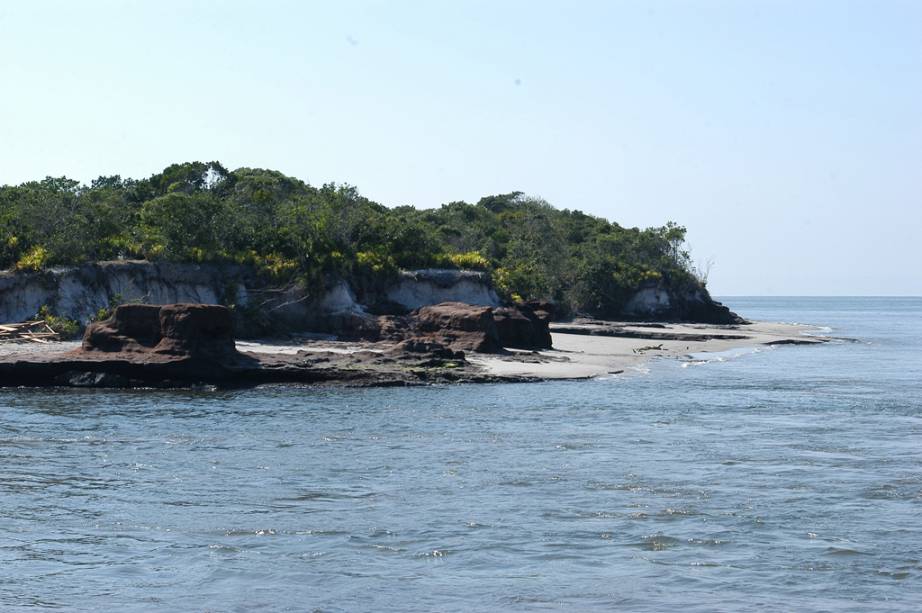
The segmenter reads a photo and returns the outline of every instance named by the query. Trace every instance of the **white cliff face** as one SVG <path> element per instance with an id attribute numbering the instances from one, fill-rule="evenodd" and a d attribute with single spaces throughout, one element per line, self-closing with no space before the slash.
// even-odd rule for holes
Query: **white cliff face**
<path id="1" fill-rule="evenodd" d="M 235 293 L 236 304 L 245 304 L 248 294 L 245 286 L 222 275 L 217 268 L 192 265 L 156 264 L 145 262 L 106 262 L 74 268 L 61 269 L 31 274 L 0 272 L 0 322 L 22 321 L 33 317 L 42 306 L 48 306 L 54 314 L 86 323 L 99 309 L 108 307 L 114 302 L 140 302 L 153 304 L 189 303 L 220 304 L 228 291 Z"/>
<path id="2" fill-rule="evenodd" d="M 357 302 L 355 294 L 349 285 L 345 281 L 340 281 L 329 290 L 318 303 L 318 309 L 322 312 L 331 314 L 352 313 L 363 315 L 366 314 L 365 308 Z"/>
<path id="3" fill-rule="evenodd" d="M 370 317 L 347 282 L 339 281 L 324 293 L 317 295 L 295 284 L 282 289 L 260 286 L 252 271 L 242 267 L 129 261 L 92 263 L 78 268 L 59 269 L 38 273 L 0 272 L 0 323 L 24 321 L 33 318 L 42 306 L 47 306 L 56 315 L 86 323 L 101 309 L 110 307 L 114 302 L 158 304 L 187 303 L 214 304 L 232 304 L 242 308 L 252 306 L 283 328 L 294 330 L 308 330 L 325 316 L 351 314 Z M 485 273 L 451 270 L 422 270 L 402 273 L 397 283 L 385 292 L 387 299 L 409 310 L 450 300 L 485 306 L 498 306 L 500 302 Z"/>
<path id="4" fill-rule="evenodd" d="M 399 281 L 387 291 L 387 299 L 408 309 L 416 309 L 424 306 L 453 301 L 485 306 L 499 306 L 500 300 L 496 293 L 490 285 L 488 276 L 484 273 L 469 271 L 428 269 L 403 272 Z"/>
<path id="5" fill-rule="evenodd" d="M 56 287 L 17 275 L 10 273 L 3 273 L 0 277 L 0 322 L 17 322 L 26 320 L 35 315 L 41 306 L 48 303 L 56 293 Z"/>

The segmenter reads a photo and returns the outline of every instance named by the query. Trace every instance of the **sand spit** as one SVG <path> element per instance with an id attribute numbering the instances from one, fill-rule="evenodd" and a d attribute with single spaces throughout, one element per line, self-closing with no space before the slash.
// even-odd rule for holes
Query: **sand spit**
<path id="1" fill-rule="evenodd" d="M 554 349 L 536 353 L 528 352 L 531 359 L 523 360 L 520 352 L 509 356 L 471 355 L 468 360 L 496 376 L 513 377 L 517 376 L 550 379 L 592 378 L 618 374 L 640 367 L 653 358 L 685 358 L 700 354 L 719 353 L 741 348 L 785 344 L 812 345 L 827 342 L 829 338 L 810 335 L 818 332 L 820 328 L 793 324 L 758 322 L 743 325 L 723 326 L 696 324 L 678 324 L 584 321 L 564 324 L 551 324 L 551 332 Z"/>
<path id="2" fill-rule="evenodd" d="M 489 376 L 505 379 L 579 379 L 611 376 L 638 369 L 653 358 L 702 359 L 708 354 L 717 354 L 738 349 L 777 345 L 814 345 L 828 342 L 831 338 L 817 335 L 822 329 L 814 326 L 766 322 L 727 326 L 696 324 L 579 321 L 551 325 L 553 349 L 538 352 L 510 349 L 504 355 L 469 353 L 465 359 Z M 391 344 L 382 342 L 372 343 L 343 342 L 324 339 L 286 342 L 237 341 L 238 350 L 264 354 L 296 354 L 300 352 L 326 352 L 344 354 L 372 351 L 383 353 L 391 349 Z"/>

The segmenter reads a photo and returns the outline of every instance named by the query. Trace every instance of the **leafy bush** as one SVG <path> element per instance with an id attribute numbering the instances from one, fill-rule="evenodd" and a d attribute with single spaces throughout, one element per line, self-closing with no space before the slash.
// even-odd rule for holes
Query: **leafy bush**
<path id="1" fill-rule="evenodd" d="M 469 251 L 469 252 L 450 254 L 449 259 L 450 263 L 455 267 L 461 269 L 481 270 L 485 271 L 490 269 L 491 265 L 490 261 L 477 251 Z"/>
<path id="2" fill-rule="evenodd" d="M 359 268 L 372 273 L 381 273 L 394 272 L 397 268 L 394 259 L 373 251 L 361 251 L 356 254 L 356 263 Z"/>
<path id="3" fill-rule="evenodd" d="M 44 268 L 48 260 L 48 253 L 46 249 L 40 245 L 36 245 L 29 249 L 29 251 L 18 260 L 14 266 L 15 270 L 22 271 L 37 271 Z"/>
<path id="4" fill-rule="evenodd" d="M 62 340 L 69 340 L 75 338 L 79 335 L 82 326 L 76 321 L 54 315 L 47 305 L 43 305 L 37 313 L 36 318 L 45 322 L 54 332 L 58 333 Z"/>
<path id="5" fill-rule="evenodd" d="M 124 303 L 121 293 L 117 293 L 109 299 L 108 305 L 97 310 L 97 312 L 91 317 L 91 321 L 95 322 L 107 320 L 113 315 L 117 307 Z"/>

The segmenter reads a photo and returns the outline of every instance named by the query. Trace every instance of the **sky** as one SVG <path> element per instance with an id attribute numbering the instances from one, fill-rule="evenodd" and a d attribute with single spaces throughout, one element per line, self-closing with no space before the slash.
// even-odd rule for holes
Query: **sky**
<path id="1" fill-rule="evenodd" d="M 915 1 L 554 1 L 194 1 L 7 1 L 0 8 L 0 185 L 62 175 L 88 182 L 102 175 L 144 178 L 175 162 L 220 160 L 225 166 L 273 168 L 315 184 L 347 182 L 381 204 L 427 207 L 518 190 L 562 208 L 577 209 L 632 227 L 660 226 L 671 219 L 687 227 L 693 260 L 712 263 L 709 286 L 715 295 L 922 295 L 922 104 L 922 2 Z"/>

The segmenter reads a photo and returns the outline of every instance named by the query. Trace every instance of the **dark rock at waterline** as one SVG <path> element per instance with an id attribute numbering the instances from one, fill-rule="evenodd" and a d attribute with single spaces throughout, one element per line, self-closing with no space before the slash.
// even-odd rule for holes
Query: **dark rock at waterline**
<path id="1" fill-rule="evenodd" d="M 107 388 L 122 388 L 130 386 L 130 381 L 125 377 L 117 374 L 104 372 L 73 371 L 64 373 L 55 377 L 55 382 L 60 385 L 64 385 L 72 387 Z"/>
<path id="2" fill-rule="evenodd" d="M 671 331 L 667 330 L 663 331 L 655 330 L 656 324 L 633 324 L 622 322 L 608 322 L 596 320 L 577 319 L 572 322 L 565 324 L 555 324 L 551 327 L 554 333 L 579 335 L 602 336 L 669 341 L 684 341 L 701 342 L 713 340 L 744 340 L 750 338 L 748 335 L 729 332 L 714 333 L 708 332 L 695 333 Z"/>
<path id="3" fill-rule="evenodd" d="M 740 325 L 750 323 L 732 311 L 725 305 L 708 297 L 707 300 L 697 300 L 688 302 L 684 306 L 684 311 L 682 319 L 693 322 L 700 323 L 722 325 Z"/>

